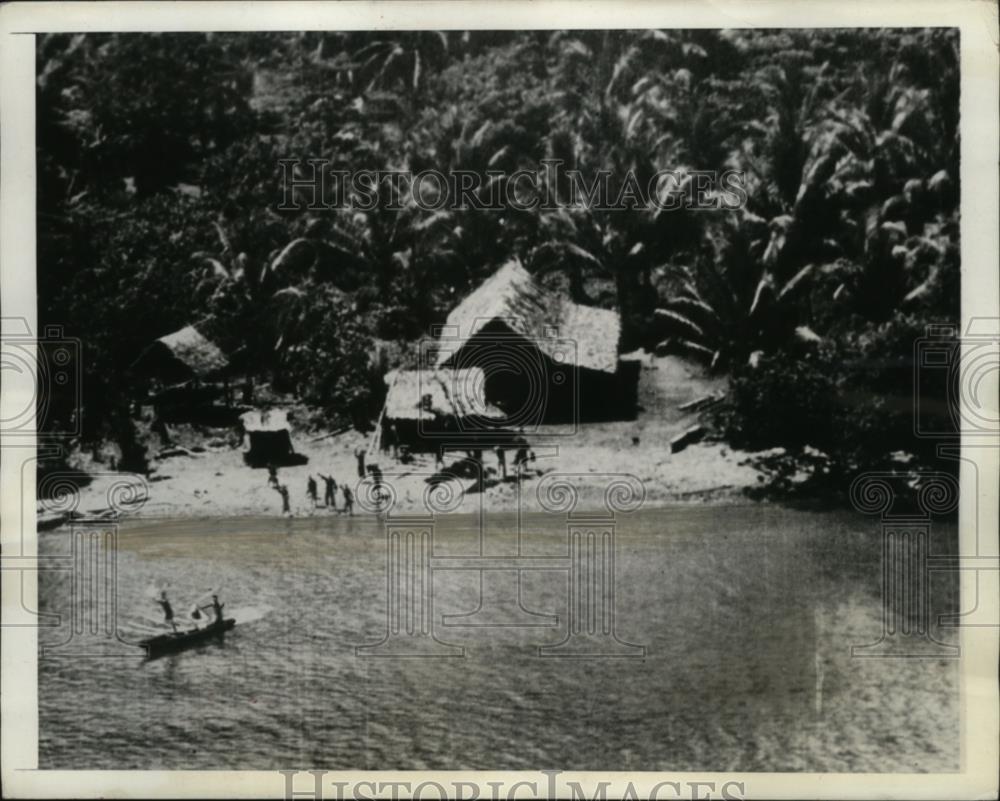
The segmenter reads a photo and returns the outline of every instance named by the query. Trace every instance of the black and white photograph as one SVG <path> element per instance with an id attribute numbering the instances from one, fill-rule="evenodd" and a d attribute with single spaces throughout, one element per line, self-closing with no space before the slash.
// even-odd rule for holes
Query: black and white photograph
<path id="1" fill-rule="evenodd" d="M 485 27 L 439 7 L 415 25 L 380 21 L 285 30 L 281 21 L 198 28 L 198 3 L 180 4 L 184 25 L 93 25 L 45 30 L 8 14 L 3 35 L 31 59 L 19 100 L 7 104 L 5 173 L 28 193 L 3 199 L 31 258 L 4 257 L 4 281 L 26 281 L 33 308 L 16 305 L 3 285 L 4 472 L 4 636 L 29 637 L 33 715 L 4 713 L 4 748 L 31 730 L 34 780 L 69 771 L 251 771 L 268 773 L 259 797 L 765 798 L 758 774 L 790 774 L 798 794 L 829 798 L 839 785 L 795 785 L 795 774 L 869 775 L 853 792 L 906 798 L 890 781 L 901 773 L 927 797 L 996 797 L 996 738 L 998 349 L 996 211 L 996 107 L 970 105 L 970 90 L 996 99 L 995 47 L 996 5 L 975 24 L 914 13 L 912 24 L 780 24 L 714 16 L 715 24 L 631 24 L 627 4 L 607 5 L 603 27 L 575 21 L 570 5 L 535 25 Z M 67 785 L 67 796 L 139 797 L 136 790 Z M 520 776 L 493 785 L 443 778 L 455 770 Z M 416 771 L 405 781 L 336 779 L 355 772 Z M 169 795 L 224 793 L 193 775 Z M 10 157 L 15 123 L 30 138 Z"/>

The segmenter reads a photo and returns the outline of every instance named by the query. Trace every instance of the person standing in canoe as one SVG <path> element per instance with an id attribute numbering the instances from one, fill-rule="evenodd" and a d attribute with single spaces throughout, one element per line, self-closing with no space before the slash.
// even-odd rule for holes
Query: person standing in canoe
<path id="1" fill-rule="evenodd" d="M 224 604 L 220 603 L 216 594 L 212 594 L 212 608 L 215 615 L 215 622 L 220 624 L 223 620 L 223 612 Z"/>
<path id="2" fill-rule="evenodd" d="M 169 623 L 175 633 L 177 632 L 177 626 L 174 620 L 174 615 L 172 607 L 167 598 L 166 590 L 162 590 L 157 602 L 161 607 L 163 611 L 165 619 L 165 622 Z"/>

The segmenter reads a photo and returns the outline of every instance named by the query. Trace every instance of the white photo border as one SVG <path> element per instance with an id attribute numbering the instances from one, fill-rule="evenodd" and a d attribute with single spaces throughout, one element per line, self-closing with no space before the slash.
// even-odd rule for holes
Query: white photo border
<path id="1" fill-rule="evenodd" d="M 443 29 L 463 29 L 958 27 L 961 39 L 961 181 L 962 329 L 972 318 L 1000 318 L 998 171 L 1000 142 L 998 82 L 997 3 L 978 0 L 805 0 L 681 2 L 638 0 L 513 0 L 491 3 L 466 0 L 346 2 L 90 2 L 16 3 L 0 7 L 0 276 L 3 317 L 22 317 L 35 326 L 35 34 L 51 32 Z M 979 610 L 994 626 L 962 628 L 961 761 L 959 772 L 940 774 L 695 773 L 623 773 L 565 772 L 558 781 L 576 781 L 591 798 L 601 781 L 611 782 L 606 797 L 619 797 L 630 782 L 640 798 L 661 782 L 742 782 L 746 798 L 996 798 L 1000 759 L 997 672 L 1000 632 L 996 578 L 988 578 L 978 586 Z M 37 629 L 5 626 L 2 630 L 2 795 L 12 798 L 265 798 L 286 796 L 286 777 L 277 771 L 54 771 L 38 770 Z M 960 552 L 975 553 L 977 530 L 980 549 L 997 555 L 999 447 L 970 450 L 966 444 L 961 479 L 963 489 L 973 486 L 977 469 L 980 496 L 962 492 L 960 516 Z M 480 784 L 480 798 L 493 798 L 486 781 L 504 781 L 503 798 L 516 781 L 534 782 L 543 795 L 531 794 L 526 784 L 511 797 L 544 797 L 545 776 L 540 772 L 329 772 L 325 774 L 326 797 L 335 797 L 332 782 L 437 780 L 450 788 L 456 781 Z M 25 558 L 35 553 L 36 532 L 20 530 L 22 498 L 34 494 L 34 485 L 21 485 L 21 466 L 35 455 L 31 442 L 27 447 L 5 448 L 0 465 L 0 503 L 3 551 L 23 538 Z M 3 616 L 22 603 L 37 609 L 37 573 L 25 570 L 22 582 L 3 581 Z M 6 380 L 0 408 L 14 408 L 30 389 L 31 376 Z M 962 598 L 976 597 L 976 571 L 961 571 Z M 996 408 L 997 387 L 986 401 Z"/>

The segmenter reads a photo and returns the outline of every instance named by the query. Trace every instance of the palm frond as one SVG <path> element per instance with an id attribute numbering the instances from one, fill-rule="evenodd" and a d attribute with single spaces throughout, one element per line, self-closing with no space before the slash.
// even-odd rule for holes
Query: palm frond
<path id="1" fill-rule="evenodd" d="M 705 331 L 700 325 L 685 315 L 670 309 L 658 308 L 653 311 L 656 317 L 663 320 L 669 324 L 673 324 L 691 333 L 700 338 L 705 337 Z"/>

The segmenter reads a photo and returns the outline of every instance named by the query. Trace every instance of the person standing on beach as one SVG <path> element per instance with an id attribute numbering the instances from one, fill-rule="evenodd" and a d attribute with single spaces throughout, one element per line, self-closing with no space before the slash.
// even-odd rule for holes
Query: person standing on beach
<path id="1" fill-rule="evenodd" d="M 527 451 L 523 446 L 516 451 L 514 462 L 514 466 L 518 476 L 520 477 L 528 460 Z"/>
<path id="2" fill-rule="evenodd" d="M 507 469 L 505 452 L 502 445 L 496 445 L 495 451 L 497 456 L 498 466 L 502 476 L 503 480 L 507 480 Z"/>
<path id="3" fill-rule="evenodd" d="M 287 485 L 281 484 L 276 487 L 282 499 L 282 513 L 286 515 L 291 515 L 289 495 Z"/>
<path id="4" fill-rule="evenodd" d="M 336 504 L 335 495 L 337 487 L 336 482 L 332 476 L 328 476 L 320 473 L 318 474 L 325 484 L 324 504 L 326 507 L 336 509 Z"/>
<path id="5" fill-rule="evenodd" d="M 342 493 L 343 491 L 345 505 L 344 510 L 349 516 L 353 516 L 353 504 L 354 500 L 353 493 L 345 483 L 342 487 Z"/>
<path id="6" fill-rule="evenodd" d="M 484 489 L 485 471 L 485 466 L 483 460 L 482 449 L 476 449 L 468 450 L 470 464 L 475 473 L 477 491 L 481 493 Z"/>
<path id="7" fill-rule="evenodd" d="M 398 460 L 399 450 L 399 438 L 396 424 L 393 422 L 389 424 L 386 433 L 386 445 L 388 449 L 391 449 L 393 458 Z"/>
<path id="8" fill-rule="evenodd" d="M 309 475 L 307 482 L 307 495 L 311 501 L 314 510 L 318 504 L 318 486 L 312 475 Z"/>
<path id="9" fill-rule="evenodd" d="M 365 450 L 362 446 L 358 446 L 355 450 L 354 454 L 357 461 L 357 469 L 358 477 L 363 479 L 366 475 L 365 466 Z"/>

